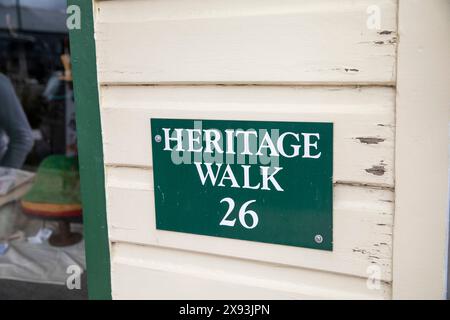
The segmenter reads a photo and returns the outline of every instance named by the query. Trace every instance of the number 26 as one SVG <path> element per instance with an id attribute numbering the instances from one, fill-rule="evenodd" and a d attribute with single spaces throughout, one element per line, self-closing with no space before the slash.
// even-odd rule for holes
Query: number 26
<path id="1" fill-rule="evenodd" d="M 247 229 L 251 229 L 255 228 L 258 224 L 259 220 L 258 216 L 256 212 L 252 210 L 247 210 L 247 207 L 252 203 L 257 201 L 255 200 L 251 200 L 244 203 L 239 210 L 238 216 L 240 224 Z M 224 198 L 219 202 L 221 203 L 225 202 L 228 203 L 228 209 L 226 213 L 220 223 L 220 225 L 234 227 L 236 222 L 236 218 L 230 220 L 229 217 L 233 210 L 235 206 L 235 202 L 232 198 L 226 197 L 228 198 Z M 252 224 L 248 225 L 245 218 L 248 214 L 252 219 Z"/>

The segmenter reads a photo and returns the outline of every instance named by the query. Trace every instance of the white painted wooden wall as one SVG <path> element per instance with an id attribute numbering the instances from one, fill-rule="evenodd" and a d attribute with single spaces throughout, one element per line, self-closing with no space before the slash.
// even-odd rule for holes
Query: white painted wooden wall
<path id="1" fill-rule="evenodd" d="M 113 298 L 185 299 L 242 298 L 342 298 L 391 299 L 394 198 L 395 94 L 396 72 L 397 0 L 209 0 L 115 0 L 95 2 L 95 32 L 105 164 L 107 209 L 111 254 Z M 149 121 L 150 117 L 292 121 L 334 121 L 334 252 L 155 230 L 151 144 Z M 369 29 L 366 24 L 368 18 L 367 7 L 377 5 L 381 13 L 381 29 Z M 380 284 L 378 289 L 370 289 L 366 283 L 370 266 L 379 267 Z"/>

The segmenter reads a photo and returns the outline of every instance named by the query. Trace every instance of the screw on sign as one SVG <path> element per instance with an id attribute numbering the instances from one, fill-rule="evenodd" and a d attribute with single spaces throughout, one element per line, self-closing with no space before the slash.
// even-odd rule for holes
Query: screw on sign
<path id="1" fill-rule="evenodd" d="M 320 235 L 316 235 L 314 239 L 316 243 L 320 243 L 319 244 L 323 242 L 323 237 Z"/>

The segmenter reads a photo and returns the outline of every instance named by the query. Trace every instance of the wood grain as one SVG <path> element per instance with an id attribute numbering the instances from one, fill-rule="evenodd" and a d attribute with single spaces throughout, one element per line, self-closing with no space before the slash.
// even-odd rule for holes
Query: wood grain
<path id="1" fill-rule="evenodd" d="M 219 256 L 198 254 L 193 252 L 142 246 L 118 242 L 112 245 L 112 294 L 115 299 L 232 299 L 388 299 L 390 295 L 390 285 L 382 282 L 377 290 L 369 289 L 366 284 L 366 279 L 298 268 L 289 267 L 271 264 L 264 264 L 249 260 L 241 260 Z"/>
<path id="2" fill-rule="evenodd" d="M 98 75 L 100 83 L 133 84 L 201 83 L 280 84 L 380 84 L 393 85 L 395 80 L 396 24 L 396 0 L 390 0 L 308 0 L 304 1 L 284 0 L 211 1 L 185 0 L 165 1 L 161 0 L 145 1 L 113 0 L 97 2 L 95 35 L 96 39 Z M 367 9 L 375 4 L 381 13 L 381 29 L 376 30 L 366 27 L 369 16 Z"/>
<path id="3" fill-rule="evenodd" d="M 248 120 L 290 121 L 321 121 L 334 123 L 334 181 L 340 183 L 365 184 L 389 187 L 394 186 L 394 90 L 390 88 L 357 88 L 265 87 L 245 86 L 241 87 L 205 86 L 174 87 L 146 86 L 106 86 L 101 89 L 101 108 L 104 152 L 106 165 L 139 166 L 152 167 L 150 124 L 150 117 L 165 118 Z"/>
<path id="4" fill-rule="evenodd" d="M 156 230 L 152 171 L 148 168 L 106 167 L 107 193 L 107 204 L 109 235 L 112 242 L 127 242 L 153 246 L 160 246 L 200 252 L 282 264 L 353 275 L 367 278 L 367 268 L 372 265 L 379 265 L 381 280 L 390 281 L 391 277 L 393 202 L 393 192 L 388 190 L 340 185 L 334 186 L 333 230 L 333 253 L 316 250 L 246 241 L 187 234 Z"/>

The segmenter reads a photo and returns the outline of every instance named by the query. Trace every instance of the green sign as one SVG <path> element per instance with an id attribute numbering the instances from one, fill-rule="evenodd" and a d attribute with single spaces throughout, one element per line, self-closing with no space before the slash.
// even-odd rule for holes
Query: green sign
<path id="1" fill-rule="evenodd" d="M 254 121 L 164 119 L 151 119 L 156 219 L 156 229 L 180 232 L 326 250 L 332 250 L 332 211 L 333 123 Z"/>

